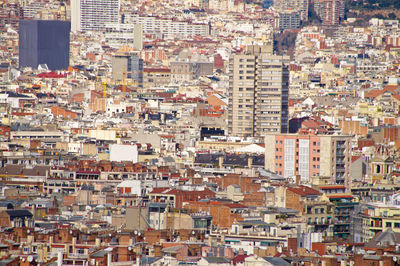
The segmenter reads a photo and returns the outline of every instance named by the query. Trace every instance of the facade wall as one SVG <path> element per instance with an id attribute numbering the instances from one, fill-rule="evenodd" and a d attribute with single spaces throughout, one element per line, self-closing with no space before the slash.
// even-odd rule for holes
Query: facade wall
<path id="1" fill-rule="evenodd" d="M 298 194 L 294 193 L 291 191 L 286 189 L 286 203 L 285 208 L 293 209 L 297 210 L 301 213 L 303 213 L 304 212 L 303 207 L 300 196 Z"/>
<path id="2" fill-rule="evenodd" d="M 143 60 L 139 58 L 138 54 L 125 54 L 123 55 L 117 55 L 113 56 L 112 63 L 112 76 L 114 80 L 120 81 L 124 79 L 131 79 L 135 81 L 139 87 L 143 87 Z"/>
<path id="3" fill-rule="evenodd" d="M 21 19 L 19 26 L 19 68 L 28 67 L 37 68 L 39 64 L 47 64 L 48 68 L 54 70 L 68 69 L 69 64 L 70 30 L 71 26 L 70 22 L 64 21 L 23 20 L 22 20 Z"/>
<path id="4" fill-rule="evenodd" d="M 198 35 L 204 37 L 210 35 L 210 28 L 208 24 L 194 24 L 186 22 L 180 21 L 175 21 L 167 19 L 159 19 L 155 17 L 146 16 L 133 16 L 128 18 L 129 22 L 135 24 L 141 24 L 143 27 L 143 32 L 146 34 L 157 34 L 161 37 L 167 38 L 176 37 L 191 37 Z"/>
<path id="5" fill-rule="evenodd" d="M 71 0 L 71 13 L 72 31 L 79 31 L 103 30 L 106 24 L 115 23 L 119 23 L 120 11 L 120 0 Z"/>
<path id="6" fill-rule="evenodd" d="M 230 134 L 243 137 L 250 136 L 264 136 L 269 132 L 286 133 L 288 126 L 288 94 L 289 72 L 286 64 L 289 59 L 288 57 L 276 56 L 263 51 L 264 47 L 259 47 L 259 51 L 253 47 L 243 54 L 239 54 L 232 56 L 229 63 L 230 69 L 229 102 L 228 111 L 228 130 Z"/>
<path id="7" fill-rule="evenodd" d="M 313 177 L 323 176 L 330 177 L 332 183 L 344 184 L 348 187 L 350 184 L 350 163 L 351 155 L 350 136 L 314 135 L 286 134 L 271 134 L 266 136 L 265 140 L 266 146 L 272 148 L 266 149 L 265 160 L 265 167 L 270 170 L 287 178 L 293 178 L 299 174 L 302 181 L 308 181 Z"/>

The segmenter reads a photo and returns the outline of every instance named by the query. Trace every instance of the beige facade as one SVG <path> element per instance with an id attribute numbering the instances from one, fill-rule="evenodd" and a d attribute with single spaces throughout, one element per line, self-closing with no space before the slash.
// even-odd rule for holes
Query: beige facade
<path id="1" fill-rule="evenodd" d="M 139 54 L 135 52 L 130 52 L 124 53 L 120 52 L 122 53 L 115 54 L 112 59 L 112 77 L 114 81 L 121 81 L 128 80 L 133 81 L 133 83 L 140 87 L 144 86 L 143 85 L 143 60 L 139 58 Z"/>
<path id="2" fill-rule="evenodd" d="M 342 184 L 349 188 L 351 183 L 350 176 L 351 140 L 351 136 L 347 135 L 326 135 L 304 134 L 268 134 L 265 138 L 266 151 L 265 156 L 265 168 L 277 173 L 287 178 L 293 178 L 298 174 L 301 178 L 301 182 L 309 182 L 316 177 L 329 177 L 332 184 Z"/>
<path id="3" fill-rule="evenodd" d="M 308 20 L 308 7 L 309 5 L 308 0 L 275 0 L 273 5 L 275 6 L 273 7 L 279 10 L 294 10 L 300 13 L 300 19 L 304 21 Z"/>
<path id="4" fill-rule="evenodd" d="M 171 81 L 171 70 L 169 69 L 146 69 L 145 68 L 143 77 L 144 83 L 144 87 L 154 87 L 168 85 Z"/>
<path id="5" fill-rule="evenodd" d="M 273 55 L 270 46 L 263 46 L 249 46 L 244 53 L 235 55 L 230 60 L 230 75 L 229 96 L 228 119 L 228 130 L 230 134 L 243 137 L 250 136 L 262 136 L 269 132 L 282 133 L 287 132 L 288 100 L 289 71 L 287 65 L 290 57 Z"/>
<path id="6" fill-rule="evenodd" d="M 175 61 L 171 62 L 170 61 L 171 77 L 172 82 L 184 82 L 191 81 L 198 78 L 201 76 L 213 75 L 213 63 L 207 62 L 201 62 L 181 61 Z"/>

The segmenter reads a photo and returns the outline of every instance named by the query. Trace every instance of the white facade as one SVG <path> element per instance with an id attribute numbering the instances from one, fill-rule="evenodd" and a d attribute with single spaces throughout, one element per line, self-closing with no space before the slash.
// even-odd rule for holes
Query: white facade
<path id="1" fill-rule="evenodd" d="M 118 23 L 120 18 L 120 0 L 71 0 L 71 31 L 79 31 L 104 30 L 105 25 L 112 23 Z"/>
<path id="2" fill-rule="evenodd" d="M 175 21 L 168 19 L 161 19 L 154 17 L 133 16 L 129 18 L 129 22 L 135 24 L 142 24 L 143 28 L 143 32 L 146 34 L 157 34 L 162 35 L 166 38 L 175 37 L 192 37 L 198 35 L 203 36 L 207 36 L 210 34 L 209 25 L 207 24 L 195 24 L 183 21 Z"/>
<path id="3" fill-rule="evenodd" d="M 109 146 L 110 154 L 110 161 L 114 161 L 118 162 L 125 161 L 129 161 L 135 163 L 139 162 L 138 161 L 138 150 L 136 145 L 124 145 L 114 144 Z"/>
<path id="4" fill-rule="evenodd" d="M 114 48 L 120 48 L 124 46 L 129 46 L 141 51 L 143 47 L 143 33 L 141 24 L 125 24 L 116 23 L 112 24 L 107 24 L 105 27 L 105 40 L 106 44 Z"/>

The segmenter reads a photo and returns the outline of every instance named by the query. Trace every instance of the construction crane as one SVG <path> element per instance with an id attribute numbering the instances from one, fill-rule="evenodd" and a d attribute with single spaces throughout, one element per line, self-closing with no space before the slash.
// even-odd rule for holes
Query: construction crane
<path id="1" fill-rule="evenodd" d="M 103 90 L 103 98 L 106 98 L 107 96 L 107 83 L 106 82 L 102 82 Z"/>

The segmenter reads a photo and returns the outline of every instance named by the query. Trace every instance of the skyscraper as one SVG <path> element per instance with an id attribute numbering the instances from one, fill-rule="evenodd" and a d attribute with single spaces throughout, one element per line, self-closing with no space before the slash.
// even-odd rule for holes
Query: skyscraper
<path id="1" fill-rule="evenodd" d="M 229 104 L 228 109 L 228 130 L 230 134 L 243 137 L 250 136 L 262 136 L 269 132 L 282 133 L 286 133 L 288 128 L 288 98 L 289 76 L 288 63 L 290 58 L 287 56 L 281 56 L 273 55 L 271 46 L 264 45 L 262 46 L 249 46 L 243 53 L 234 55 L 230 60 Z"/>
<path id="2" fill-rule="evenodd" d="M 39 64 L 47 64 L 49 69 L 56 70 L 67 69 L 69 65 L 70 32 L 71 27 L 70 22 L 64 21 L 29 20 L 21 20 L 19 23 L 19 68 L 28 67 L 37 68 Z"/>
<path id="3" fill-rule="evenodd" d="M 72 31 L 78 31 L 103 30 L 106 24 L 114 23 L 118 23 L 120 16 L 120 0 L 71 0 L 71 17 Z"/>

